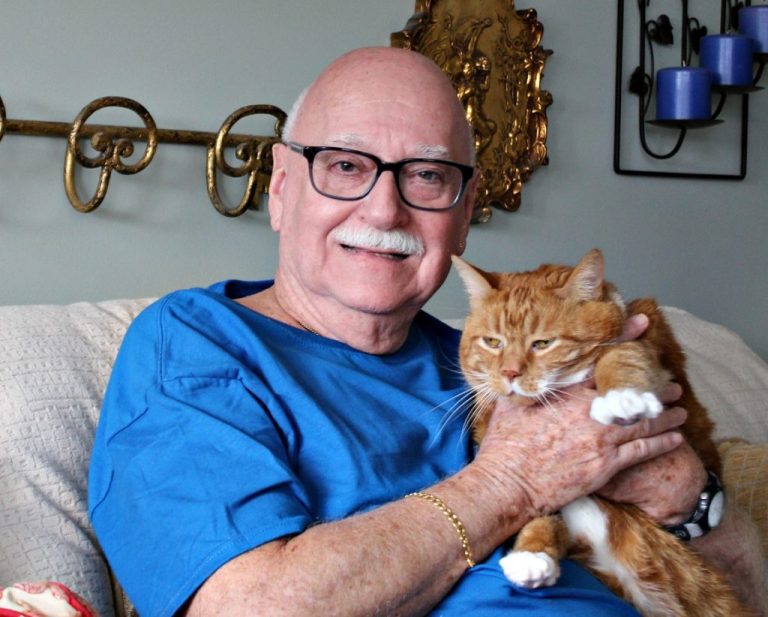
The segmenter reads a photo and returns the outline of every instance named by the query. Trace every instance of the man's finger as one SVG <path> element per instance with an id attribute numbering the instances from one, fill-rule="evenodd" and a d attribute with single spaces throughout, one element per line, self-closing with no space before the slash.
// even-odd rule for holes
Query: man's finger
<path id="1" fill-rule="evenodd" d="M 667 432 L 649 437 L 637 439 L 624 443 L 617 448 L 617 458 L 622 469 L 651 459 L 663 454 L 670 452 L 678 447 L 684 442 L 684 438 L 681 433 L 674 431 Z"/>
<path id="2" fill-rule="evenodd" d="M 623 325 L 623 329 L 619 339 L 622 341 L 629 341 L 637 339 L 647 328 L 649 324 L 648 318 L 645 314 L 639 313 L 626 319 Z"/>
<path id="3" fill-rule="evenodd" d="M 687 418 L 687 411 L 680 407 L 672 407 L 653 419 L 644 419 L 634 424 L 627 427 L 617 427 L 619 431 L 626 431 L 626 436 L 624 440 L 627 442 L 636 439 L 659 435 L 666 432 L 675 430 L 683 424 Z M 619 432 L 619 440 L 622 436 Z"/>
<path id="4" fill-rule="evenodd" d="M 678 400 L 682 395 L 682 388 L 679 383 L 673 382 L 669 382 L 663 391 L 661 392 L 660 397 L 661 402 L 665 404 L 669 404 L 673 403 Z"/>

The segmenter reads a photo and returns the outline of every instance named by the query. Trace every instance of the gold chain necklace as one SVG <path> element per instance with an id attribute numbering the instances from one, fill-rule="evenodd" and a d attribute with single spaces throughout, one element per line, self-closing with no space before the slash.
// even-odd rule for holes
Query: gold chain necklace
<path id="1" fill-rule="evenodd" d="M 278 305 L 284 313 L 296 322 L 300 327 L 309 332 L 317 336 L 321 336 L 317 331 L 310 327 L 305 324 L 291 313 L 287 311 L 280 301 L 278 297 L 276 291 L 274 294 L 275 300 Z"/>
<path id="2" fill-rule="evenodd" d="M 321 336 L 317 331 L 310 327 L 305 324 L 297 318 L 292 316 L 291 316 L 303 329 L 317 336 Z"/>

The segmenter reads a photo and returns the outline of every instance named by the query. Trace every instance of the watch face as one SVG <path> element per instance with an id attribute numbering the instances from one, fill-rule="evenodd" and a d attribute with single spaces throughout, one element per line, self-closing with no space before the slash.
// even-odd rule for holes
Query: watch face
<path id="1" fill-rule="evenodd" d="M 719 525 L 722 520 L 724 512 L 724 492 L 720 489 L 712 498 L 708 512 L 707 521 L 710 527 L 713 528 Z"/>

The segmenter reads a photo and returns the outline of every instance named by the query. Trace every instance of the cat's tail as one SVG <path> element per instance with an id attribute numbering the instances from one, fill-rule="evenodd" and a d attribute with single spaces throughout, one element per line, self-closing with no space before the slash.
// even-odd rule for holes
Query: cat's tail
<path id="1" fill-rule="evenodd" d="M 562 513 L 574 546 L 571 555 L 593 571 L 613 591 L 629 601 L 646 617 L 759 617 L 738 599 L 721 574 L 708 565 L 704 559 L 671 534 L 663 530 L 646 514 L 634 506 L 619 504 L 594 497 L 580 499 L 563 509 Z"/>

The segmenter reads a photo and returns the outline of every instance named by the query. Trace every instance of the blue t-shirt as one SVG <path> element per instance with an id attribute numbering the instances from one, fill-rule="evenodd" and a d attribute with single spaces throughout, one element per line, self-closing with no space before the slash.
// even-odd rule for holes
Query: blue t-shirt
<path id="1" fill-rule="evenodd" d="M 170 617 L 215 570 L 234 557 L 271 540 L 297 533 L 318 522 L 337 520 L 387 503 L 453 474 L 468 462 L 471 451 L 462 411 L 455 408 L 466 386 L 457 371 L 458 333 L 423 312 L 418 315 L 402 348 L 393 354 L 372 355 L 292 327 L 249 310 L 231 300 L 267 288 L 272 282 L 249 283 L 229 280 L 209 288 L 172 293 L 146 309 L 129 328 L 117 358 L 107 390 L 92 455 L 89 488 L 89 511 L 97 536 L 117 576 L 142 617 Z M 528 592 L 514 588 L 499 570 L 499 551 L 468 573 L 435 611 L 434 615 L 637 615 L 579 566 L 566 561 L 562 579 L 555 588 Z"/>

